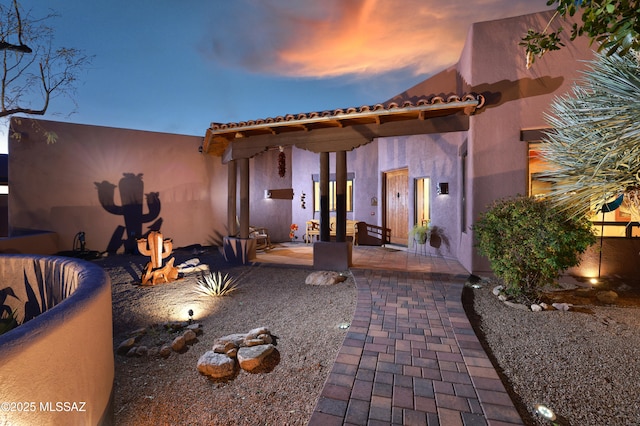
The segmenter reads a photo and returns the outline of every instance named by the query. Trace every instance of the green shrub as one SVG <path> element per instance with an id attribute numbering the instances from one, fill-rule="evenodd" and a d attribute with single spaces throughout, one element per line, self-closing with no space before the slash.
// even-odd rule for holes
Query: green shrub
<path id="1" fill-rule="evenodd" d="M 487 257 L 495 274 L 504 281 L 506 293 L 514 297 L 523 296 L 530 299 L 537 299 L 544 285 L 554 284 L 560 273 L 568 268 L 579 264 L 579 255 L 596 241 L 591 224 L 586 218 L 571 218 L 568 213 L 552 206 L 549 201 L 520 196 L 497 201 L 483 214 L 473 227 L 476 238 L 476 246 L 481 254 Z"/>

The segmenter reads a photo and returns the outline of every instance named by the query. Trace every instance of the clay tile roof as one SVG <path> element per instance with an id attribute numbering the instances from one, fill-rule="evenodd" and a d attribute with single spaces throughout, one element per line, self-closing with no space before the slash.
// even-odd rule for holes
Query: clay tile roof
<path id="1" fill-rule="evenodd" d="M 450 95 L 446 99 L 440 96 L 403 101 L 401 105 L 395 102 L 331 110 L 295 114 L 231 123 L 212 123 L 206 133 L 204 148 L 205 152 L 218 153 L 224 150 L 229 143 L 239 137 L 250 137 L 255 135 L 276 134 L 297 131 L 312 131 L 316 129 L 335 127 L 343 127 L 357 125 L 378 125 L 393 121 L 429 118 L 452 114 L 461 111 L 471 113 L 485 104 L 482 95 L 472 94 L 466 94 L 462 96 Z"/>

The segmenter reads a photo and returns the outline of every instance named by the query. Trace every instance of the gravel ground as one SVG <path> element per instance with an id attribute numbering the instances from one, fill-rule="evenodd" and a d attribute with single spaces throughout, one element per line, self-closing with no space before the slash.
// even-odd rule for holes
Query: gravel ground
<path id="1" fill-rule="evenodd" d="M 134 358 L 116 355 L 115 418 L 117 425 L 171 425 L 194 424 L 257 425 L 305 425 L 310 417 L 345 334 L 336 324 L 351 321 L 355 306 L 355 285 L 352 278 L 333 287 L 314 287 L 303 284 L 311 269 L 259 265 L 251 267 L 229 267 L 217 252 L 193 253 L 189 251 L 175 251 L 176 265 L 195 256 L 213 269 L 239 278 L 242 288 L 231 296 L 216 298 L 195 295 L 193 291 L 199 274 L 193 272 L 177 282 L 150 287 L 137 286 L 146 258 L 139 256 L 116 256 L 95 261 L 106 269 L 113 281 L 114 349 L 133 330 L 169 321 L 186 320 L 188 309 L 194 309 L 194 320 L 203 325 L 204 333 L 184 354 L 172 353 L 169 358 L 149 357 Z M 617 306 L 603 306 L 595 301 L 562 295 L 570 302 L 581 306 L 580 312 L 527 312 L 507 306 L 490 293 L 493 285 L 486 283 L 481 289 L 465 288 L 464 300 L 468 315 L 527 425 L 549 424 L 532 414 L 534 405 L 541 402 L 556 411 L 559 425 L 640 425 L 640 370 L 637 366 L 640 355 L 640 299 L 621 298 Z M 251 374 L 243 371 L 227 382 L 214 382 L 199 374 L 196 368 L 197 359 L 211 347 L 214 339 L 227 334 L 244 332 L 265 325 L 278 337 L 279 363 L 269 373 Z M 147 343 L 166 341 L 174 336 L 162 331 L 147 334 Z"/>
<path id="2" fill-rule="evenodd" d="M 327 287 L 309 286 L 304 283 L 310 269 L 274 267 L 262 265 L 250 267 L 228 267 L 217 253 L 201 253 L 197 256 L 179 251 L 175 253 L 176 265 L 195 256 L 215 270 L 239 278 L 240 289 L 231 295 L 219 298 L 195 295 L 193 291 L 199 274 L 189 274 L 179 281 L 147 288 L 137 285 L 146 258 L 139 256 L 116 256 L 95 261 L 106 269 L 113 282 L 114 349 L 135 329 L 165 322 L 188 319 L 188 309 L 193 309 L 195 321 L 202 324 L 204 332 L 185 353 L 172 353 L 168 358 L 115 356 L 115 420 L 117 425 L 306 425 L 346 333 L 336 325 L 351 320 L 355 307 L 355 287 L 352 277 L 342 283 Z M 269 373 L 253 374 L 242 371 L 228 382 L 213 382 L 196 370 L 198 358 L 212 347 L 215 338 L 234 333 L 244 333 L 259 326 L 267 326 L 278 339 L 279 363 Z M 147 345 L 173 339 L 172 335 L 160 328 L 145 337 Z"/>
<path id="3" fill-rule="evenodd" d="M 550 423 L 531 414 L 536 403 L 544 404 L 553 410 L 558 417 L 556 423 L 562 425 L 640 425 L 640 371 L 638 364 L 640 357 L 640 311 L 635 297 L 618 300 L 622 306 L 605 306 L 592 300 L 571 299 L 571 294 L 564 295 L 568 302 L 586 302 L 579 311 L 561 311 L 527 312 L 505 305 L 492 294 L 493 285 L 486 285 L 480 289 L 465 288 L 465 303 L 472 322 L 518 407 L 525 422 L 533 425 Z"/>

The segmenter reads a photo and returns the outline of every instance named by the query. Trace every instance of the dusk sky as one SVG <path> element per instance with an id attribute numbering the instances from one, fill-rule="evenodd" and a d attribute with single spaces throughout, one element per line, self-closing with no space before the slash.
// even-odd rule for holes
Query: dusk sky
<path id="1" fill-rule="evenodd" d="M 203 136 L 211 121 L 224 123 L 283 115 L 373 104 L 384 101 L 458 61 L 470 24 L 549 9 L 545 0 L 261 0 L 117 0 L 102 1 L 82 0 L 20 0 L 23 10 L 38 18 L 53 9 L 59 16 L 50 22 L 55 31 L 57 45 L 78 48 L 95 57 L 89 69 L 82 73 L 74 104 L 63 98 L 55 98 L 45 119 L 124 128 Z M 5 135 L 0 144 L 0 152 L 7 152 Z"/>

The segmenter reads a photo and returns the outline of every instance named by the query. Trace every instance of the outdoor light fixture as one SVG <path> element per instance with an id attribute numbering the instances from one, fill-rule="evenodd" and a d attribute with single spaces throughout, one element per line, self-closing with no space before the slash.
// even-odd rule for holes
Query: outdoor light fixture
<path id="1" fill-rule="evenodd" d="M 556 416 L 554 412 L 549 408 L 546 406 L 542 404 L 537 404 L 533 407 L 535 408 L 535 412 L 542 417 L 547 420 L 552 421 L 556 420 Z"/>
<path id="2" fill-rule="evenodd" d="M 189 319 L 189 323 L 191 324 L 193 320 L 193 317 L 194 313 L 192 309 L 189 309 L 188 311 Z"/>
<path id="3" fill-rule="evenodd" d="M 596 278 L 591 278 L 590 281 L 591 284 L 598 284 L 598 279 Z"/>
<path id="4" fill-rule="evenodd" d="M 449 194 L 449 184 L 445 182 L 439 182 L 437 185 L 437 191 L 438 195 L 444 195 Z"/>
<path id="5" fill-rule="evenodd" d="M 344 330 L 349 328 L 350 324 L 345 322 L 338 324 L 338 328 Z"/>
<path id="6" fill-rule="evenodd" d="M 265 199 L 269 199 L 273 196 L 272 195 L 270 190 L 265 190 L 264 193 L 264 197 Z"/>

